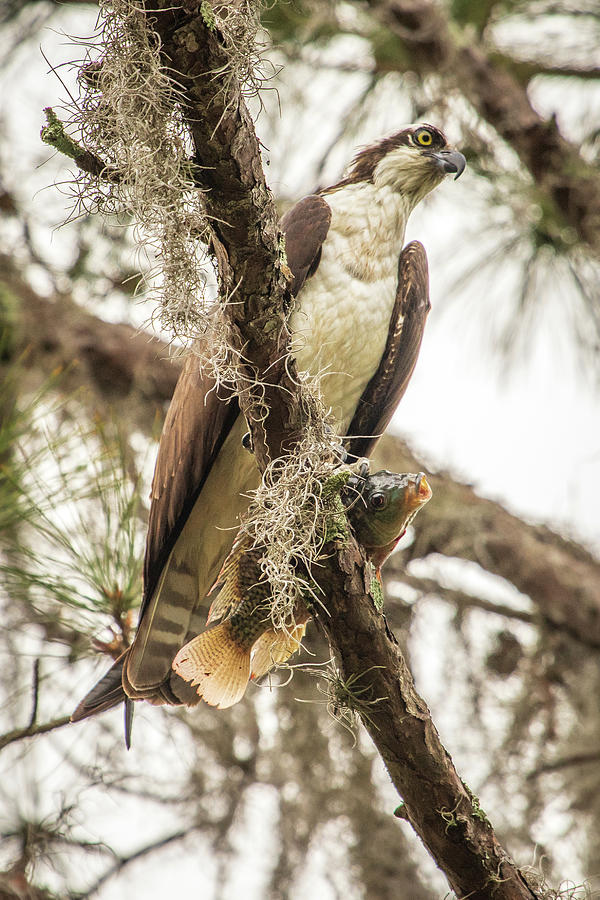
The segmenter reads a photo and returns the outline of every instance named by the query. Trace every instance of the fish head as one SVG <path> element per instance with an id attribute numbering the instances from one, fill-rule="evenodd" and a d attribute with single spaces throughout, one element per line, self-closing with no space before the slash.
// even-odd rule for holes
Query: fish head
<path id="1" fill-rule="evenodd" d="M 358 541 L 368 551 L 372 548 L 382 548 L 397 542 L 417 513 L 433 495 L 424 473 L 412 474 L 399 474 L 383 470 L 367 476 L 356 484 L 355 497 L 348 510 L 348 514 Z"/>

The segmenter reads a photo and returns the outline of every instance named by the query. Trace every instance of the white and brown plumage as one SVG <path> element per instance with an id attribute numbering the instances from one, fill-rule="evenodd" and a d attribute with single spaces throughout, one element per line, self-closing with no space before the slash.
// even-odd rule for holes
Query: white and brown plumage
<path id="1" fill-rule="evenodd" d="M 351 454 L 367 455 L 386 426 L 407 385 L 417 357 L 428 309 L 426 255 L 417 241 L 403 249 L 406 222 L 413 208 L 449 173 L 459 176 L 465 167 L 464 156 L 449 147 L 442 133 L 431 125 L 411 126 L 358 153 L 345 179 L 300 201 L 282 218 L 288 265 L 293 275 L 291 291 L 295 301 L 289 318 L 293 337 L 292 351 L 300 371 L 321 372 L 324 401 L 332 408 L 340 435 L 354 435 L 348 443 Z M 202 629 L 203 602 L 233 541 L 233 528 L 248 502 L 241 494 L 257 484 L 258 475 L 252 456 L 241 447 L 245 424 L 235 403 L 223 403 L 212 389 L 213 383 L 200 375 L 197 358 L 190 355 L 180 377 L 165 421 L 154 475 L 144 570 L 144 592 L 138 628 L 133 644 L 77 707 L 72 720 L 82 719 L 130 697 L 157 703 L 198 703 L 196 691 L 171 670 L 172 661 L 180 648 Z"/>

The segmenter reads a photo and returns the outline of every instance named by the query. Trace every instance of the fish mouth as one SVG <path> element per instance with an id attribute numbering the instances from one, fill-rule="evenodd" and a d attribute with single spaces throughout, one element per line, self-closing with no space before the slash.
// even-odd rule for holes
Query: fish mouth
<path id="1" fill-rule="evenodd" d="M 432 491 L 424 473 L 419 473 L 415 478 L 414 487 L 415 485 L 415 492 L 413 502 L 415 507 L 417 508 L 428 502 L 432 495 Z"/>

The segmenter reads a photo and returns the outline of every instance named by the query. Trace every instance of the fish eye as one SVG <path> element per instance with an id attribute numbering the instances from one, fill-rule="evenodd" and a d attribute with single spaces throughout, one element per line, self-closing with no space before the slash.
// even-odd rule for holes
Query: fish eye
<path id="1" fill-rule="evenodd" d="M 431 132 L 427 129 L 424 128 L 417 131 L 413 136 L 414 142 L 421 146 L 428 147 L 432 145 L 433 141 L 433 136 Z"/>
<path id="2" fill-rule="evenodd" d="M 377 510 L 382 509 L 387 505 L 387 498 L 385 494 L 380 492 L 376 492 L 369 498 L 369 502 L 372 508 Z"/>

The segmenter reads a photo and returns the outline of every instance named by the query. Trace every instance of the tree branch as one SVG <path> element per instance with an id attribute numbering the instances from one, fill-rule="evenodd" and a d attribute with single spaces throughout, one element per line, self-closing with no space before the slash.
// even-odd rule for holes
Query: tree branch
<path id="1" fill-rule="evenodd" d="M 198 3 L 189 3 L 187 10 L 171 9 L 148 16 L 159 34 L 165 58 L 184 97 L 185 109 L 195 144 L 199 184 L 207 193 L 207 210 L 213 226 L 213 247 L 219 266 L 221 289 L 226 295 L 237 289 L 230 314 L 238 351 L 243 352 L 250 377 L 269 378 L 269 417 L 255 442 L 258 464 L 262 469 L 268 457 L 280 455 L 282 443 L 291 441 L 301 422 L 296 386 L 287 371 L 284 353 L 288 339 L 283 306 L 287 285 L 280 261 L 277 216 L 262 175 L 258 143 L 238 85 L 227 68 L 229 62 L 222 36 L 205 21 Z M 353 541 L 315 573 L 327 601 L 329 615 L 320 615 L 347 684 L 361 685 L 356 706 L 405 804 L 405 815 L 449 880 L 457 895 L 476 899 L 515 900 L 536 897 L 498 842 L 489 821 L 459 777 L 438 736 L 424 701 L 419 697 L 396 642 L 364 588 L 368 578 L 365 561 Z M 251 393 L 241 401 L 249 411 L 256 399 Z"/>
<path id="2" fill-rule="evenodd" d="M 119 173 L 112 170 L 95 155 L 82 147 L 67 134 L 62 123 L 51 107 L 46 107 L 44 111 L 47 123 L 41 130 L 40 135 L 42 141 L 74 161 L 81 170 L 102 179 L 118 183 L 120 177 Z"/>
<path id="3" fill-rule="evenodd" d="M 29 725 L 25 728 L 15 729 L 0 736 L 0 750 L 13 743 L 15 743 L 24 739 L 55 730 L 71 723 L 70 715 L 59 717 L 44 723 Z"/>
<path id="4" fill-rule="evenodd" d="M 218 265 L 221 297 L 235 296 L 228 306 L 234 349 L 241 354 L 240 403 L 252 431 L 255 456 L 260 469 L 278 455 L 284 442 L 289 448 L 297 437 L 302 418 L 293 366 L 287 358 L 288 333 L 284 304 L 289 295 L 282 255 L 278 214 L 263 174 L 259 143 L 232 64 L 232 50 L 207 12 L 208 3 L 188 2 L 186 10 L 175 9 L 165 0 L 147 0 L 148 23 L 160 37 L 161 51 L 183 98 L 184 113 L 194 141 L 195 181 L 204 192 L 206 210 L 212 231 L 212 248 Z M 231 16 L 244 15 L 232 4 Z M 257 422 L 255 413 L 257 406 L 262 410 Z"/>
<path id="5" fill-rule="evenodd" d="M 403 582 L 411 586 L 421 593 L 434 594 L 455 605 L 457 609 L 464 610 L 473 608 L 532 625 L 539 624 L 540 617 L 532 613 L 516 609 L 501 603 L 496 603 L 459 590 L 442 587 L 435 579 L 421 578 L 410 575 L 403 571 L 403 566 L 392 558 L 386 565 L 385 574 L 387 578 L 395 572 L 401 577 Z"/>
<path id="6" fill-rule="evenodd" d="M 192 825 L 186 829 L 182 829 L 148 844 L 142 847 L 125 857 L 119 857 L 88 889 L 83 892 L 71 894 L 73 900 L 87 900 L 94 895 L 111 879 L 117 875 L 127 866 L 148 855 L 167 846 L 182 840 L 200 827 Z"/>
<path id="7" fill-rule="evenodd" d="M 408 820 L 446 876 L 457 897 L 468 897 L 472 900 L 534 900 L 537 896 L 498 842 L 490 823 L 475 797 L 460 778 L 439 738 L 426 704 L 418 694 L 397 642 L 366 591 L 364 560 L 356 544 L 352 542 L 314 574 L 326 598 L 327 613 L 317 611 L 318 619 L 325 630 L 340 666 L 342 677 L 346 685 L 345 696 L 355 690 L 354 706 L 384 762 L 393 783 L 404 802 L 398 815 Z"/>
<path id="8" fill-rule="evenodd" d="M 161 407 L 169 402 L 179 375 L 180 361 L 170 358 L 171 352 L 167 344 L 128 325 L 108 323 L 83 309 L 66 294 L 56 295 L 48 300 L 37 295 L 18 271 L 12 258 L 0 254 L 0 287 L 14 298 L 16 310 L 16 344 L 26 352 L 23 361 L 25 366 L 49 376 L 62 368 L 61 388 L 74 391 L 84 385 L 92 390 L 92 402 L 107 405 L 118 403 L 122 411 L 130 420 L 146 430 L 152 425 L 157 406 Z"/>
<path id="9" fill-rule="evenodd" d="M 600 563 L 582 546 L 564 538 L 544 526 L 528 525 L 496 503 L 478 496 L 471 487 L 459 483 L 443 472 L 430 477 L 435 500 L 420 512 L 415 543 L 404 553 L 404 561 L 436 553 L 474 561 L 486 570 L 504 578 L 534 602 L 543 621 L 589 646 L 600 648 Z M 418 471 L 422 464 L 399 439 L 384 437 L 378 446 L 378 457 L 384 465 L 404 471 Z"/>
<path id="10" fill-rule="evenodd" d="M 596 764 L 600 761 L 600 751 L 594 750 L 595 751 L 582 752 L 559 758 L 539 765 L 533 770 L 527 774 L 527 780 L 533 780 L 543 775 L 551 773 L 572 767 L 584 765 L 591 763 Z"/>
<path id="11" fill-rule="evenodd" d="M 221 34 L 206 19 L 205 8 L 193 2 L 186 12 L 171 9 L 150 19 L 159 34 L 163 53 L 184 96 L 185 112 L 192 131 L 202 187 L 207 191 L 207 208 L 214 225 L 214 248 L 218 260 L 222 292 L 240 285 L 230 317 L 251 370 L 262 380 L 267 376 L 272 387 L 267 403 L 276 403 L 264 425 L 264 446 L 259 449 L 257 461 L 262 470 L 268 455 L 281 456 L 284 441 L 288 448 L 294 431 L 300 423 L 298 389 L 286 371 L 287 328 L 284 323 L 285 281 L 279 263 L 279 240 L 275 207 L 267 192 L 261 167 L 258 144 L 239 87 L 228 68 L 229 60 Z M 329 599 L 330 616 L 321 618 L 346 678 L 365 679 L 367 670 L 373 697 L 382 699 L 365 713 L 361 710 L 364 721 L 406 804 L 409 820 L 460 896 L 469 895 L 473 900 L 535 897 L 498 843 L 491 826 L 456 773 L 438 737 L 424 702 L 418 697 L 399 649 L 366 593 L 367 567 L 355 544 L 329 561 L 318 573 L 324 593 Z"/>
<path id="12" fill-rule="evenodd" d="M 508 886 L 523 893 L 507 893 L 506 897 L 535 896 L 517 881 L 513 864 L 502 859 L 478 806 L 460 781 L 440 743 L 424 703 L 415 693 L 411 677 L 384 620 L 372 611 L 358 562 L 352 561 L 350 578 L 338 570 L 318 578 L 331 599 L 329 616 L 322 616 L 322 623 L 339 658 L 345 678 L 356 677 L 372 698 L 388 698 L 363 709 L 364 722 L 406 803 L 407 816 L 453 884 L 454 869 L 446 869 L 445 845 L 451 861 L 458 858 L 457 839 L 465 837 L 465 871 L 473 870 L 478 849 L 489 855 L 489 840 L 502 878 L 509 878 Z M 575 617 L 575 636 L 587 642 L 586 625 L 598 607 L 591 596 L 600 582 L 600 565 L 582 548 L 545 529 L 531 526 L 510 515 L 497 504 L 478 497 L 469 487 L 458 484 L 444 474 L 431 477 L 436 499 L 421 512 L 416 542 L 406 553 L 406 558 L 418 558 L 432 551 L 473 559 L 523 588 L 528 584 L 530 563 L 522 547 L 532 547 L 536 565 L 553 574 L 567 592 L 568 570 L 584 565 L 588 571 L 582 595 L 576 602 L 567 594 L 570 604 L 592 603 L 585 616 Z M 148 384 L 150 373 L 165 369 L 158 396 L 135 393 L 140 419 L 147 427 L 155 401 L 163 401 L 168 380 L 173 388 L 179 365 L 166 360 L 167 346 L 125 326 L 104 323 L 59 297 L 53 304 L 34 295 L 26 285 L 20 284 L 28 303 L 27 317 L 49 328 L 56 341 L 47 339 L 38 327 L 30 358 L 51 367 L 57 355 L 69 359 L 82 336 L 93 337 L 98 359 L 110 359 L 111 353 L 118 351 L 128 384 Z M 397 438 L 386 436 L 379 445 L 379 463 L 397 470 L 418 470 L 424 467 Z M 562 601 L 534 583 L 531 593 L 541 613 L 560 628 L 556 614 Z M 78 368 L 78 375 L 88 379 L 100 396 L 112 397 L 111 380 L 99 373 L 97 364 Z M 477 896 L 501 897 L 493 880 L 479 887 Z M 29 736 L 29 729 L 21 729 L 5 736 L 3 744 Z M 491 547 L 501 534 L 505 542 L 504 551 L 492 558 Z M 63 723 L 59 721 L 38 727 L 38 733 Z M 420 808 L 429 804 L 429 813 Z"/>
<path id="13" fill-rule="evenodd" d="M 490 62 L 496 66 L 503 69 L 512 75 L 525 89 L 533 78 L 538 76 L 579 78 L 585 80 L 598 80 L 600 76 L 600 66 L 587 66 L 552 64 L 547 62 L 523 60 L 516 59 L 509 55 L 496 50 L 489 54 Z"/>
<path id="14" fill-rule="evenodd" d="M 64 726 L 70 722 L 70 716 L 59 717 L 42 724 L 37 724 L 37 718 L 39 698 L 40 670 L 40 660 L 36 659 L 34 663 L 32 691 L 32 709 L 28 725 L 22 729 L 17 729 L 0 736 L 0 751 L 5 747 L 26 738 L 52 731 Z"/>

